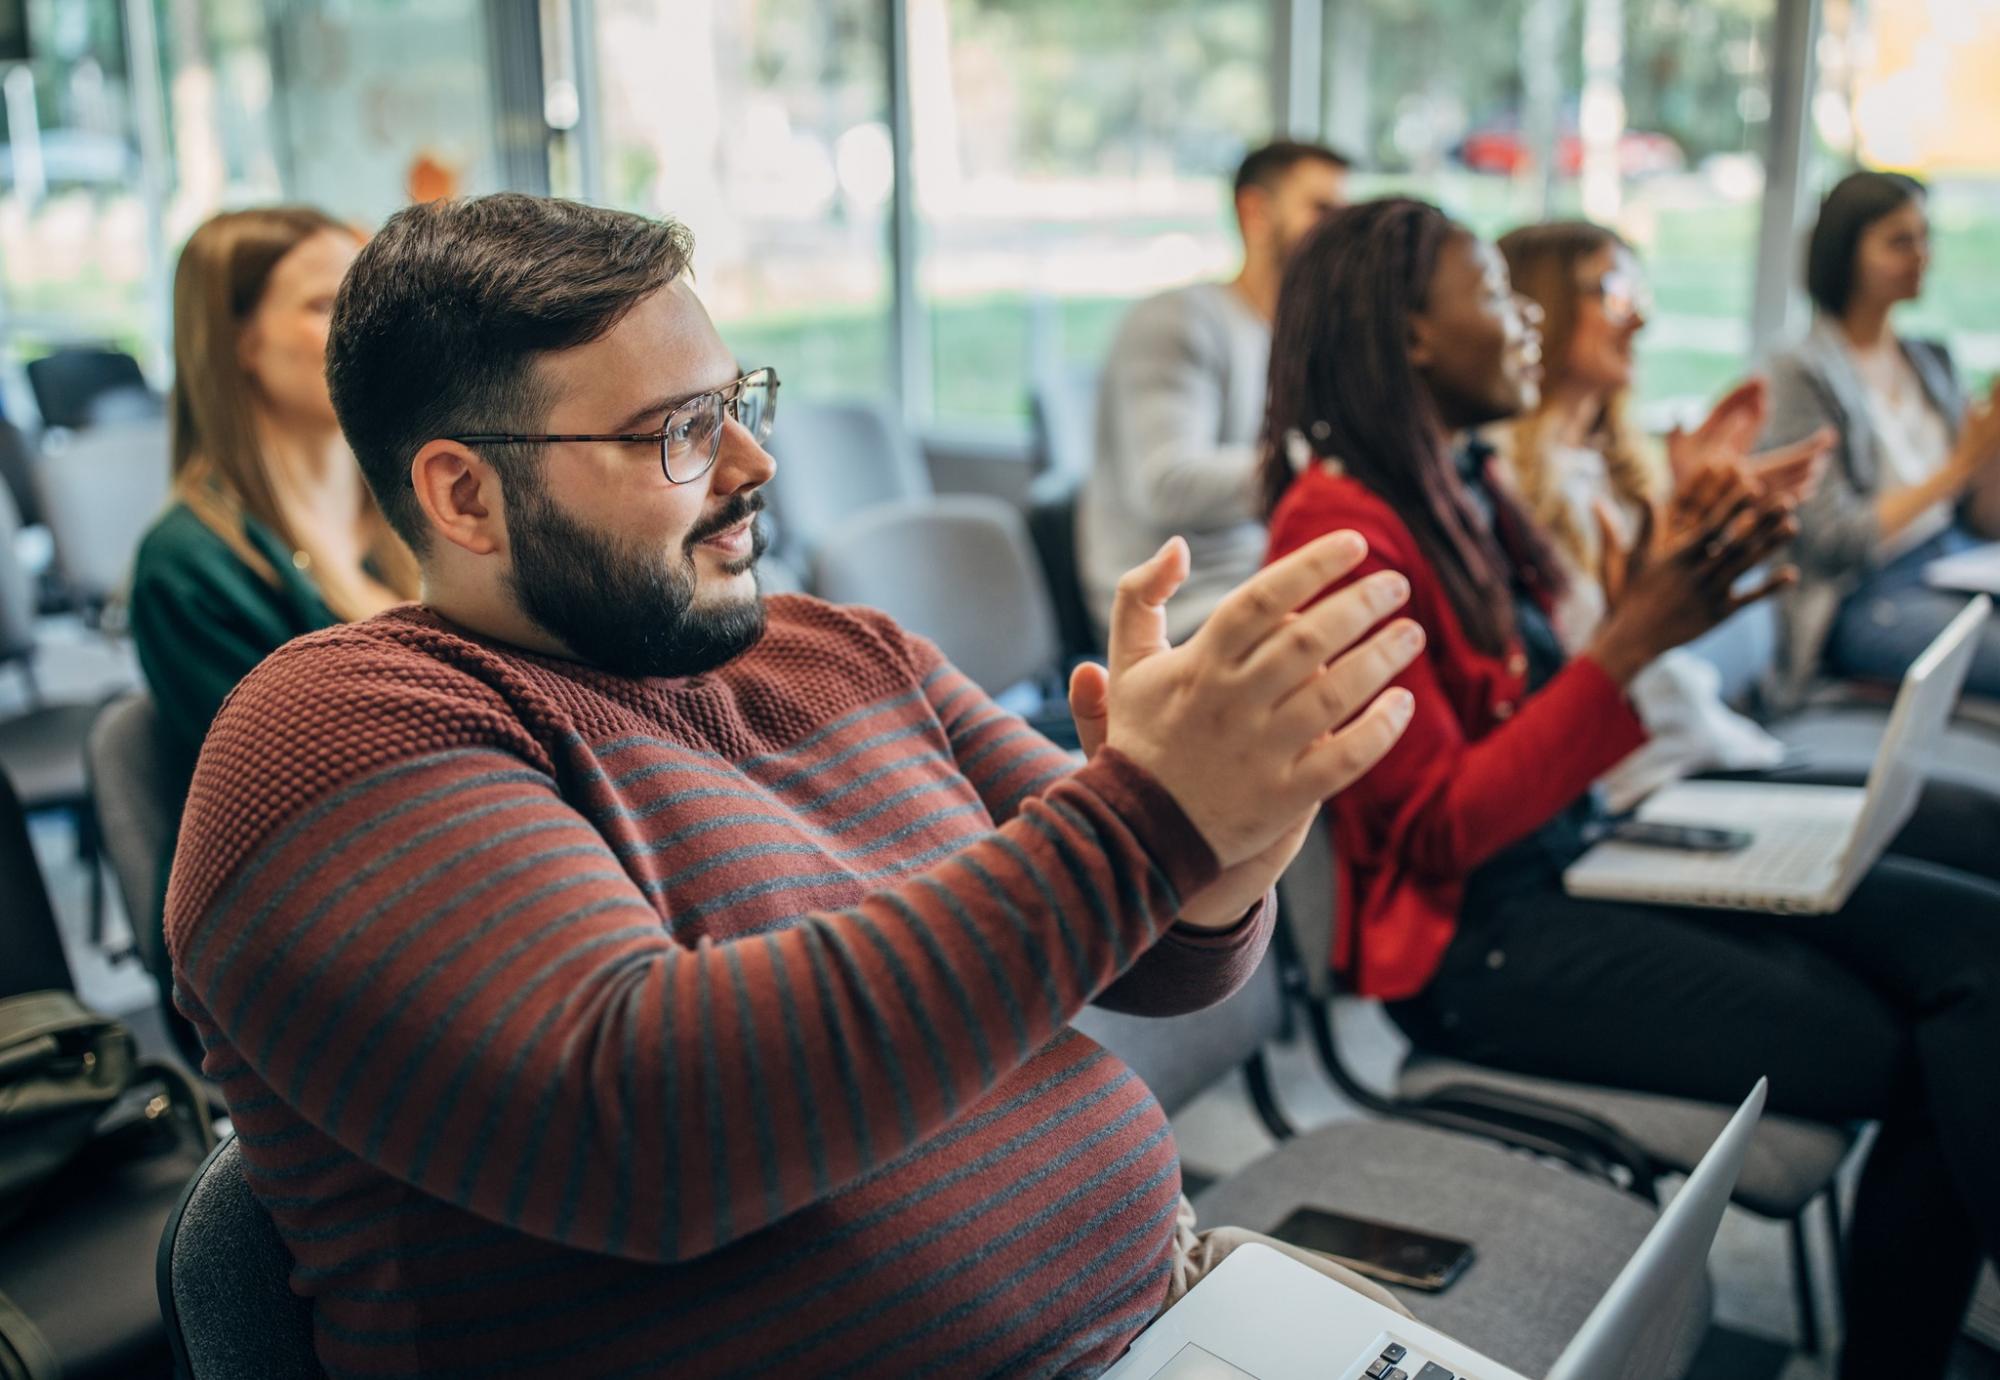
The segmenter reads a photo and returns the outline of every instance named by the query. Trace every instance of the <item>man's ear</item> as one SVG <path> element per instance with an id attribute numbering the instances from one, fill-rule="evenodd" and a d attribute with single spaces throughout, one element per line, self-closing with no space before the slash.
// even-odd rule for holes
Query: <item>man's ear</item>
<path id="1" fill-rule="evenodd" d="M 1272 213 L 1272 195 L 1265 187 L 1252 183 L 1235 194 L 1235 208 L 1241 237 L 1247 245 L 1256 237 L 1267 233 Z"/>
<path id="2" fill-rule="evenodd" d="M 435 439 L 423 445 L 412 459 L 410 474 L 415 496 L 430 529 L 442 539 L 475 555 L 491 555 L 505 548 L 504 504 L 498 475 L 492 466 L 467 446 L 445 439 Z"/>

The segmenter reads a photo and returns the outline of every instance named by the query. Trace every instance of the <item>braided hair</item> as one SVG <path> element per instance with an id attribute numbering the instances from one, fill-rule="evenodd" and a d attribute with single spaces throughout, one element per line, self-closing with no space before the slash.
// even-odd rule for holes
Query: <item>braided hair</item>
<path id="1" fill-rule="evenodd" d="M 1453 236 L 1471 233 L 1428 202 L 1389 197 L 1348 207 L 1329 217 L 1294 253 L 1281 284 L 1273 332 L 1266 416 L 1260 441 L 1262 498 L 1267 519 L 1295 480 L 1291 438 L 1303 436 L 1315 455 L 1339 460 L 1347 473 L 1387 502 L 1410 531 L 1440 581 L 1471 642 L 1488 654 L 1501 654 L 1514 638 L 1511 576 L 1546 595 L 1561 591 L 1563 581 L 1549 545 L 1505 488 L 1493 488 L 1494 522 L 1487 524 L 1457 474 L 1446 440 L 1448 430 L 1432 393 L 1410 360 L 1411 315 L 1424 310 L 1441 251 Z"/>

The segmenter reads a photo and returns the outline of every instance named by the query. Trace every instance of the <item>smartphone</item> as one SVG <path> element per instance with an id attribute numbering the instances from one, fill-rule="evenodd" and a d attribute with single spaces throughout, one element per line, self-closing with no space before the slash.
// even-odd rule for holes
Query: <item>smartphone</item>
<path id="1" fill-rule="evenodd" d="M 1471 1243 L 1313 1207 L 1301 1207 L 1285 1219 L 1270 1235 L 1291 1245 L 1325 1254 L 1362 1274 L 1381 1281 L 1431 1292 L 1441 1292 L 1459 1277 L 1475 1256 Z"/>
<path id="2" fill-rule="evenodd" d="M 1615 824 L 1608 835 L 1611 839 L 1640 846 L 1701 852 L 1736 852 L 1748 847 L 1754 839 L 1749 831 L 1739 829 L 1631 819 Z"/>

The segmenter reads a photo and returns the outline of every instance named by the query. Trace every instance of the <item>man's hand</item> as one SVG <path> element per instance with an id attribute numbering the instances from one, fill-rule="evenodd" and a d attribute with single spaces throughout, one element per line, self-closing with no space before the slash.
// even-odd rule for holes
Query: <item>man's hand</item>
<path id="1" fill-rule="evenodd" d="M 1319 539 L 1256 575 L 1227 597 L 1194 637 L 1177 649 L 1166 640 L 1165 604 L 1187 575 L 1187 550 L 1178 537 L 1121 580 L 1110 620 L 1110 667 L 1080 666 L 1071 682 L 1071 705 L 1086 754 L 1108 743 L 1150 771 L 1175 798 L 1217 855 L 1224 871 L 1183 908 L 1184 923 L 1226 927 L 1256 903 L 1295 855 L 1321 802 L 1351 784 L 1390 749 L 1410 720 L 1409 693 L 1383 689 L 1423 648 L 1421 628 L 1399 618 L 1356 647 L 1354 642 L 1407 599 L 1407 581 L 1390 571 L 1369 576 L 1300 613 L 1297 607 L 1360 564 L 1366 545 L 1352 532 Z"/>
<path id="2" fill-rule="evenodd" d="M 1178 917 L 1182 923 L 1201 928 L 1225 929 L 1241 920 L 1265 895 L 1301 848 L 1319 807 L 1317 803 L 1265 852 L 1225 870 L 1201 891 L 1187 898 Z M 1094 753 L 1104 740 L 1108 716 L 1109 677 L 1104 665 L 1084 662 L 1072 674 L 1069 689 L 1070 706 L 1086 756 Z"/>

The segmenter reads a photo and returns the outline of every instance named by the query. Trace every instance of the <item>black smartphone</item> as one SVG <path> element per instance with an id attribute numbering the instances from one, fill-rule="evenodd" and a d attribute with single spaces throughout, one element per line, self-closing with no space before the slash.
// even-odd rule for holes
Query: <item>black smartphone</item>
<path id="1" fill-rule="evenodd" d="M 1611 839 L 1640 846 L 1701 852 L 1734 852 L 1750 846 L 1754 836 L 1747 830 L 1656 821 L 1629 819 L 1613 825 L 1609 835 Z"/>
<path id="2" fill-rule="evenodd" d="M 1444 1291 L 1474 1259 L 1474 1247 L 1469 1243 L 1314 1207 L 1301 1207 L 1285 1219 L 1270 1235 L 1291 1245 L 1322 1253 L 1373 1279 L 1430 1292 Z"/>

